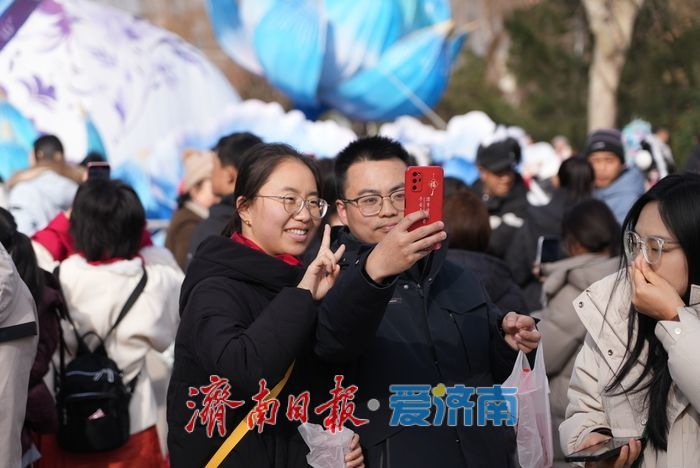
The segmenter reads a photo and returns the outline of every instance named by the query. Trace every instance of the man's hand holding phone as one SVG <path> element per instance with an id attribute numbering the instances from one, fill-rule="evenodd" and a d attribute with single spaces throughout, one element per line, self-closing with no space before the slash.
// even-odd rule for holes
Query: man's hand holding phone
<path id="1" fill-rule="evenodd" d="M 434 245 L 444 241 L 447 235 L 444 229 L 444 223 L 440 221 L 408 231 L 413 224 L 428 217 L 427 213 L 420 211 L 409 214 L 402 219 L 376 246 L 367 259 L 365 266 L 365 271 L 373 281 L 380 283 L 389 277 L 397 275 L 407 270 L 420 259 L 428 255 L 433 249 Z"/>

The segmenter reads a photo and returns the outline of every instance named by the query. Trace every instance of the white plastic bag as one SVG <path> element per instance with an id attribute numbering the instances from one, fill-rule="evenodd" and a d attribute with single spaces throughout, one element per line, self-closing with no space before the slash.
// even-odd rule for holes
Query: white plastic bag
<path id="1" fill-rule="evenodd" d="M 536 354 L 534 370 L 530 370 L 530 366 L 525 354 L 520 350 L 511 374 L 501 386 L 506 387 L 516 387 L 518 403 L 517 413 L 517 450 L 519 462 L 522 468 L 544 468 L 551 467 L 553 463 L 553 452 L 552 427 L 549 400 L 549 387 L 544 362 L 542 344 L 540 341 Z"/>
<path id="2" fill-rule="evenodd" d="M 340 431 L 334 433 L 326 430 L 320 425 L 308 423 L 302 423 L 298 429 L 303 439 L 310 449 L 310 453 L 307 456 L 307 463 L 314 468 L 345 468 L 345 463 L 344 458 L 349 451 L 351 442 L 354 435 L 353 431 L 345 427 Z"/>

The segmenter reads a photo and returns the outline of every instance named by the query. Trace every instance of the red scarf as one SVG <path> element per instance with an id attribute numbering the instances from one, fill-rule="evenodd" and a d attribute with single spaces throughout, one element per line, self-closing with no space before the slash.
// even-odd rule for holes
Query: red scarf
<path id="1" fill-rule="evenodd" d="M 231 237 L 232 240 L 238 243 L 246 246 L 254 250 L 265 253 L 262 248 L 255 243 L 249 239 L 236 232 Z M 289 265 L 294 266 L 302 266 L 301 260 L 297 257 L 290 254 L 286 254 L 277 255 L 273 256 Z"/>

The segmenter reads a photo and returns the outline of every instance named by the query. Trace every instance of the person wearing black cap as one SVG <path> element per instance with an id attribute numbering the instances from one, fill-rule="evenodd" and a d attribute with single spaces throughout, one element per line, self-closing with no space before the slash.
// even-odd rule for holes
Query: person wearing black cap
<path id="1" fill-rule="evenodd" d="M 625 154 L 620 131 L 616 129 L 601 129 L 595 131 L 588 136 L 584 154 L 594 170 L 594 197 L 604 201 L 613 212 L 617 220 L 621 224 L 631 206 L 644 191 L 644 175 L 635 167 L 626 167 L 625 162 Z"/>
<path id="2" fill-rule="evenodd" d="M 511 137 L 505 140 L 498 141 L 486 146 L 480 145 L 477 152 L 477 164 L 480 174 L 480 178 L 472 187 L 473 191 L 479 195 L 486 205 L 489 212 L 492 232 L 489 248 L 489 253 L 503 259 L 515 233 L 523 224 L 527 210 L 527 189 L 522 178 L 515 170 L 515 165 L 520 162 L 521 154 L 521 148 L 517 141 Z"/>

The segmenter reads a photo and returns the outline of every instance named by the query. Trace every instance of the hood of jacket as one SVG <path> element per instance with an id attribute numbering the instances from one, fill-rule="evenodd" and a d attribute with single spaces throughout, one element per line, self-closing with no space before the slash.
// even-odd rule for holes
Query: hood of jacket
<path id="1" fill-rule="evenodd" d="M 586 289 L 591 285 L 612 273 L 618 270 L 620 257 L 609 257 L 605 255 L 590 253 L 560 260 L 556 262 L 548 263 L 542 265 L 542 271 L 546 279 L 542 289 L 546 297 L 552 297 L 562 288 L 567 284 L 570 284 L 582 291 Z"/>
<path id="2" fill-rule="evenodd" d="M 472 270 L 484 285 L 485 289 L 492 295 L 491 299 L 496 302 L 508 293 L 512 285 L 512 276 L 507 264 L 500 259 L 491 255 L 485 253 L 458 249 L 449 249 L 447 255 L 448 260 L 463 265 Z M 504 279 L 510 279 L 511 281 L 504 281 Z"/>
<path id="3" fill-rule="evenodd" d="M 643 193 L 644 189 L 644 184 L 645 178 L 641 171 L 633 167 L 629 168 L 625 168 L 620 174 L 608 187 L 604 188 L 594 189 L 594 193 L 596 197 L 604 200 L 617 195 L 630 193 L 631 192 L 639 194 Z"/>
<path id="4" fill-rule="evenodd" d="M 181 291 L 180 304 L 185 304 L 194 287 L 200 282 L 210 277 L 220 277 L 256 285 L 275 293 L 279 292 L 283 287 L 293 287 L 297 285 L 303 276 L 305 270 L 301 267 L 288 265 L 283 261 L 259 251 L 254 250 L 223 236 L 213 236 L 204 241 L 198 249 L 189 266 Z"/>

